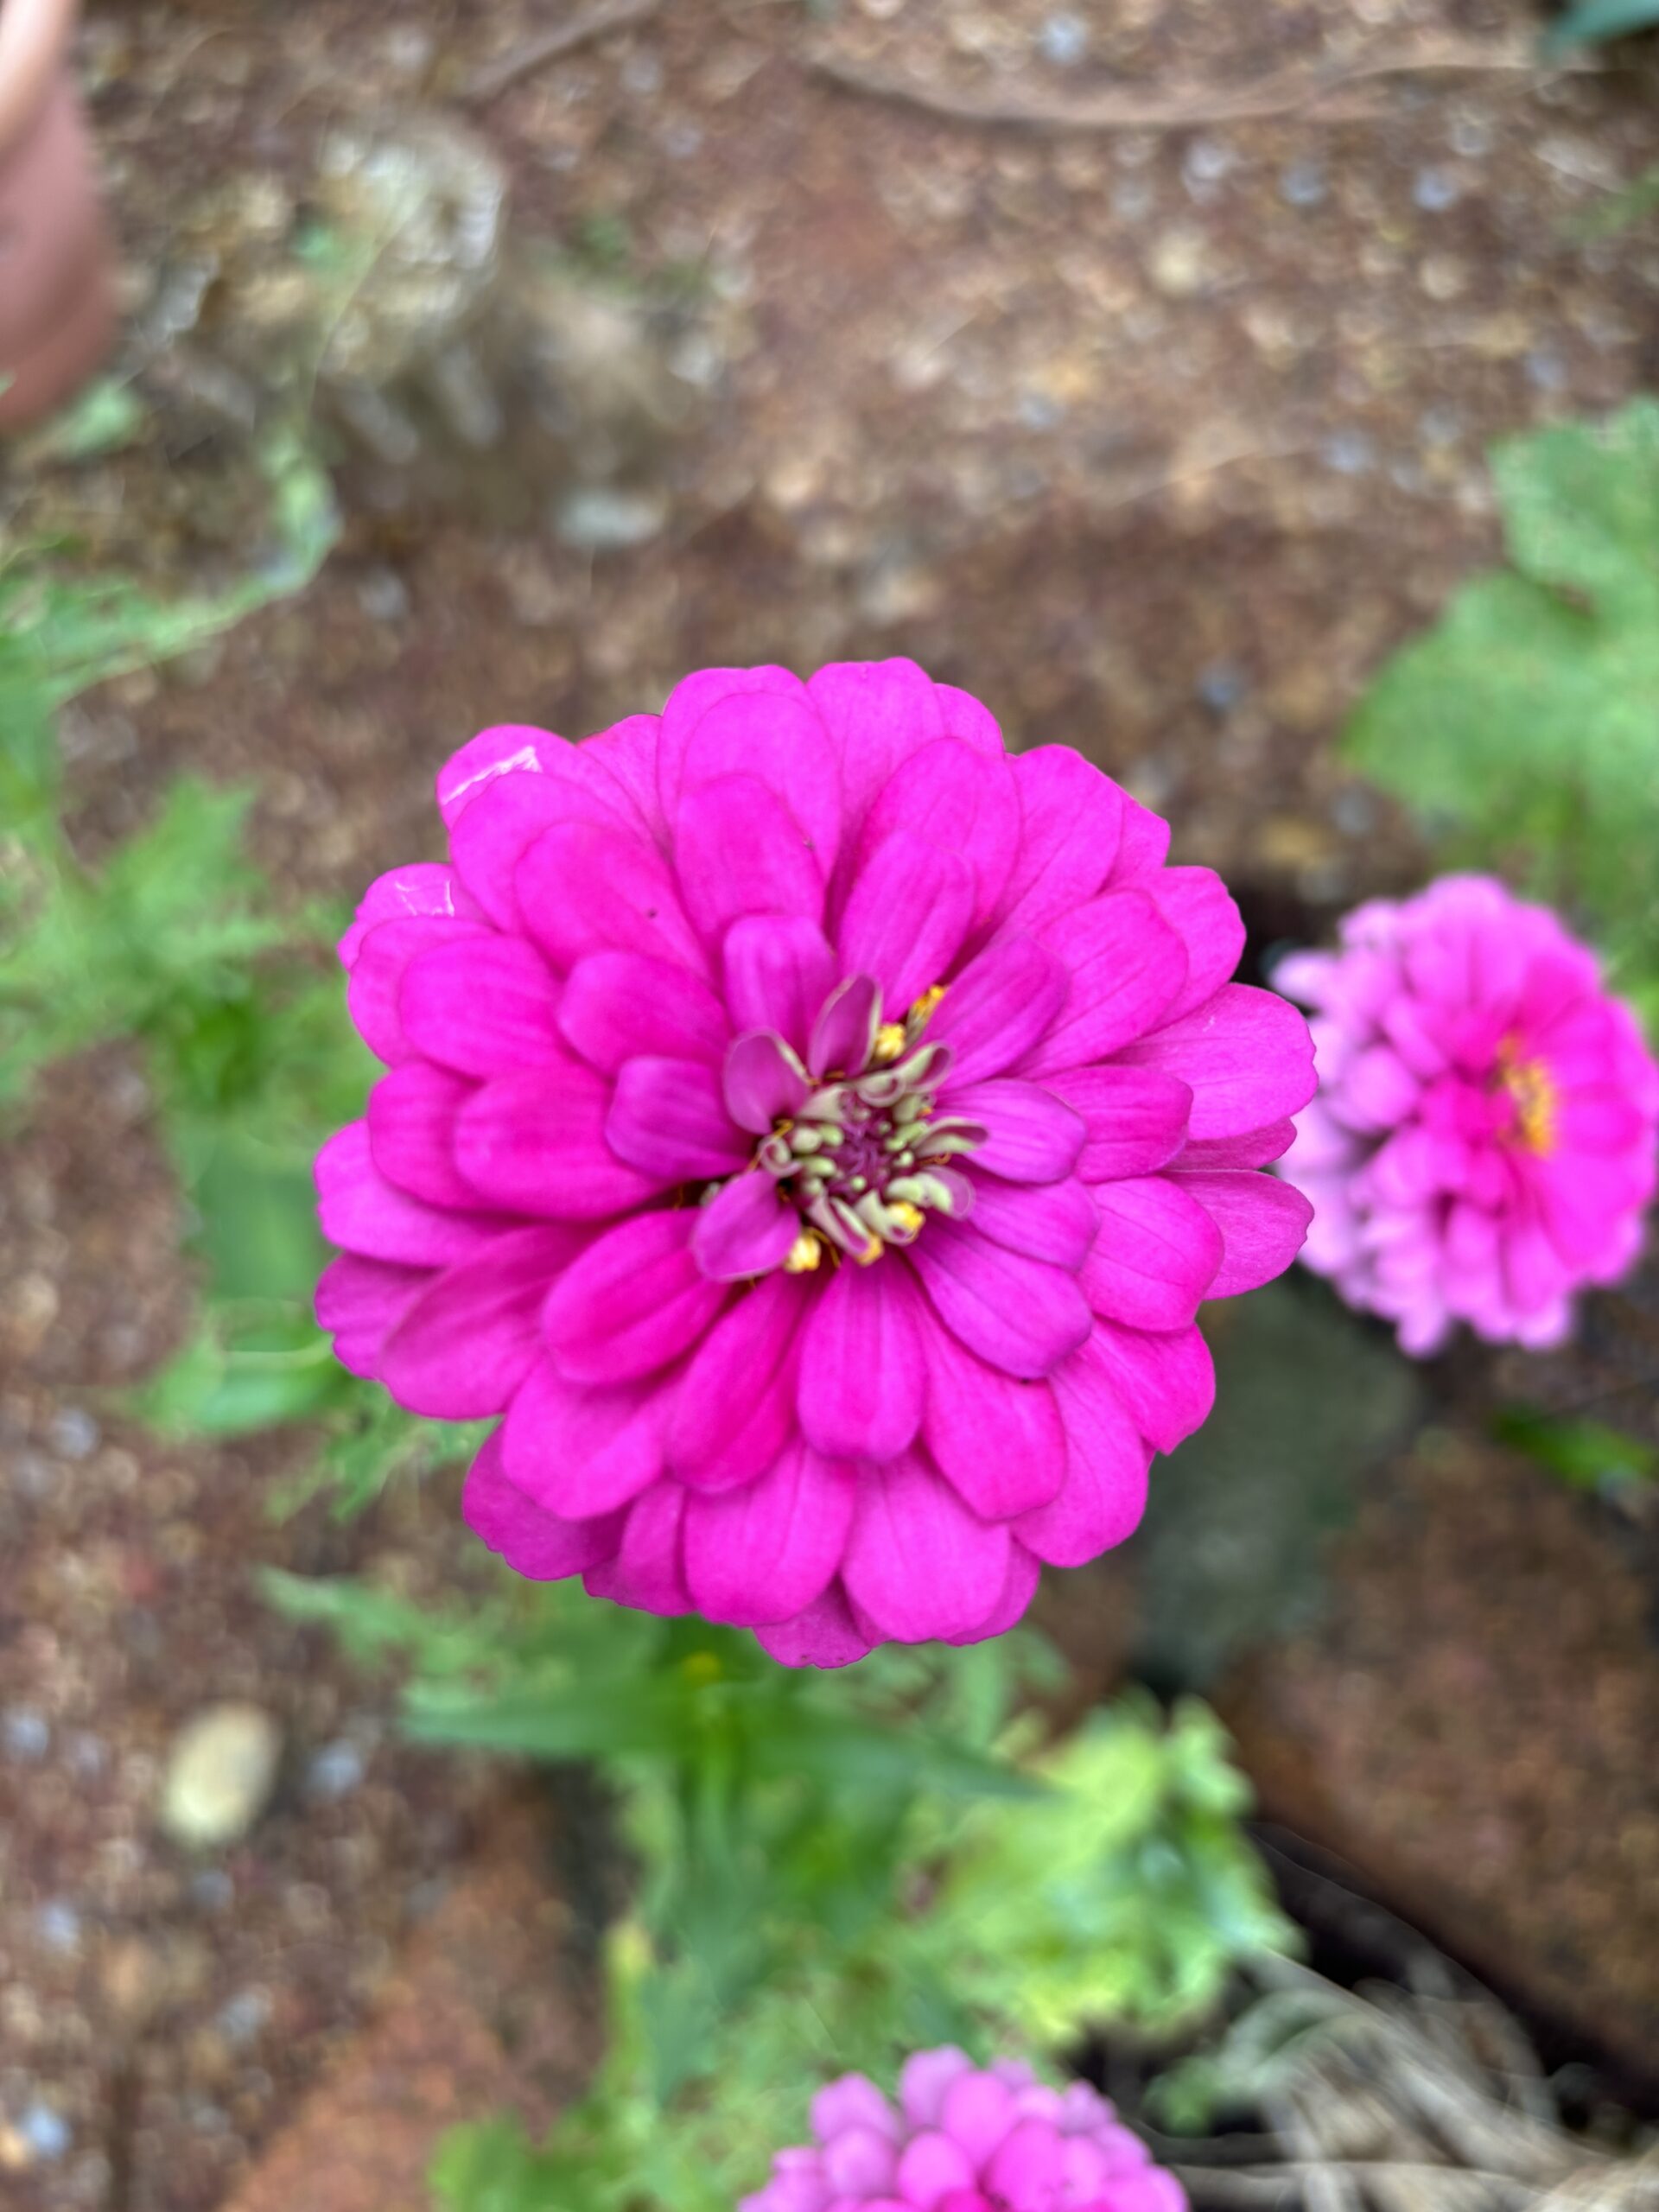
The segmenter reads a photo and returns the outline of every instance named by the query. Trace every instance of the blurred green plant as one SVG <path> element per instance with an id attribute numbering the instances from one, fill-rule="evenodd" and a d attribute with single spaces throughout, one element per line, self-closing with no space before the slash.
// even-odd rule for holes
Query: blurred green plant
<path id="1" fill-rule="evenodd" d="M 1659 0 L 1579 0 L 1546 33 L 1541 45 L 1545 59 L 1557 59 L 1580 46 L 1601 43 L 1659 26 Z"/>
<path id="2" fill-rule="evenodd" d="M 456 2212 L 516 2212 L 568 2202 L 591 2212 L 722 2212 L 764 2173 L 768 2147 L 797 2138 L 812 2086 L 849 2066 L 890 2075 L 908 2049 L 951 2039 L 985 2056 L 998 2048 L 1058 2051 L 1103 2021 L 1167 2035 L 1213 2006 L 1238 1962 L 1294 1942 L 1240 1825 L 1249 1798 L 1214 1716 L 1193 1701 L 1164 1719 L 1149 1699 L 1126 1699 L 1058 1748 L 1046 1748 L 1029 1694 L 1058 1678 L 1058 1661 L 1041 1639 L 1025 1632 L 966 1649 L 884 1650 L 838 1674 L 779 1669 L 742 1633 L 598 1605 L 570 1585 L 537 1586 L 506 1575 L 486 1600 L 433 1608 L 358 1582 L 265 1575 L 264 1592 L 289 1618 L 331 1629 L 358 1659 L 407 1662 L 403 1725 L 416 1739 L 551 1761 L 592 1760 L 609 1783 L 638 1880 L 631 1917 L 611 1933 L 609 2055 L 592 2095 L 543 2151 L 505 2122 L 464 2131 L 444 2146 L 434 2184 Z"/>
<path id="3" fill-rule="evenodd" d="M 1491 1419 L 1493 1437 L 1533 1459 L 1571 1488 L 1617 1497 L 1650 1488 L 1659 1478 L 1659 1447 L 1601 1421 L 1582 1414 L 1549 1414 L 1528 1406 L 1516 1405 L 1502 1408 Z"/>
<path id="4" fill-rule="evenodd" d="M 1494 866 L 1582 918 L 1609 954 L 1611 982 L 1659 1028 L 1659 893 L 1652 858 L 1659 845 L 1659 402 L 1639 399 L 1602 424 L 1567 424 L 1514 437 L 1494 448 L 1492 465 L 1510 564 L 1465 584 L 1433 630 L 1397 653 L 1374 682 L 1344 733 L 1348 759 L 1444 833 L 1451 859 Z"/>

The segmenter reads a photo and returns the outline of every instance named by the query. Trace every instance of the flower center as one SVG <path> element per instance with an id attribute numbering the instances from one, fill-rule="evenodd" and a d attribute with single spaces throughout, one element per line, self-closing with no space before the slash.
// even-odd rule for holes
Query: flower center
<path id="1" fill-rule="evenodd" d="M 944 990 L 935 986 L 912 1005 L 903 1024 L 873 1021 L 861 1065 L 848 1071 L 831 1071 L 790 1116 L 779 1116 L 756 1151 L 756 1165 L 772 1176 L 801 1217 L 802 1230 L 783 1265 L 789 1273 L 810 1272 L 842 1254 L 869 1265 L 889 1246 L 912 1243 L 931 1211 L 963 1215 L 972 1206 L 972 1187 L 950 1161 L 987 1141 L 983 1126 L 960 1116 L 938 1114 L 935 1092 L 950 1068 L 949 1047 L 923 1041 L 922 1033 Z"/>
<path id="2" fill-rule="evenodd" d="M 1559 1096 L 1557 1085 L 1546 1063 L 1538 1058 L 1521 1058 L 1512 1037 L 1500 1044 L 1497 1059 L 1497 1082 L 1509 1099 L 1512 1111 L 1511 1132 L 1526 1149 L 1543 1157 L 1553 1152 L 1556 1141 Z"/>

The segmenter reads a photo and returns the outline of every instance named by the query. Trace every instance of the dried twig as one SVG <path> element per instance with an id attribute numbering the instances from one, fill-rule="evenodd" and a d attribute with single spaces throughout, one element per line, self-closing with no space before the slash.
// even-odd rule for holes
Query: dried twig
<path id="1" fill-rule="evenodd" d="M 908 73 L 886 70 L 820 51 L 810 58 L 811 67 L 848 90 L 964 121 L 1050 130 L 1167 130 L 1297 114 L 1312 120 L 1339 95 L 1370 82 L 1418 74 L 1549 73 L 1539 62 L 1535 41 L 1527 38 L 1493 40 L 1427 38 L 1346 60 L 1287 68 L 1238 84 L 1190 84 L 1145 92 L 1127 88 L 1036 98 L 1011 91 L 958 90 L 932 84 Z M 1602 66 L 1588 57 L 1575 57 L 1554 67 L 1592 70 Z"/>
<path id="2" fill-rule="evenodd" d="M 646 20 L 657 11 L 661 0 L 596 0 L 596 3 L 569 16 L 563 22 L 525 41 L 475 72 L 462 90 L 462 98 L 473 104 L 486 105 L 527 75 L 593 41 Z"/>

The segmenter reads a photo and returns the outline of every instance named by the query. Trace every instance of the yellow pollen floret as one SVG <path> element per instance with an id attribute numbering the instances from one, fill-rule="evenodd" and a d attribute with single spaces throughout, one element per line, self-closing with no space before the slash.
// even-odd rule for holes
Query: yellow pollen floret
<path id="1" fill-rule="evenodd" d="M 1559 1100 L 1558 1088 L 1547 1065 L 1540 1058 L 1523 1060 L 1515 1058 L 1512 1046 L 1506 1043 L 1499 1053 L 1500 1078 L 1512 1100 L 1515 1115 L 1515 1128 L 1521 1142 L 1535 1154 L 1547 1155 L 1553 1151 L 1556 1141 Z"/>
<path id="2" fill-rule="evenodd" d="M 821 1265 L 823 1251 L 822 1241 L 813 1230 L 804 1230 L 796 1239 L 785 1256 L 783 1264 L 785 1273 L 801 1274 L 816 1271 Z"/>
<path id="3" fill-rule="evenodd" d="M 912 1235 L 919 1231 L 925 1218 L 923 1210 L 910 1201 L 899 1201 L 890 1205 L 888 1210 L 893 1219 Z"/>
<path id="4" fill-rule="evenodd" d="M 912 1005 L 908 1017 L 918 1030 L 925 1025 L 945 994 L 947 987 L 943 984 L 936 984 L 923 993 Z"/>
<path id="5" fill-rule="evenodd" d="M 856 1263 L 861 1266 L 868 1266 L 882 1255 L 885 1248 L 880 1239 L 872 1233 L 865 1248 L 854 1255 Z"/>
<path id="6" fill-rule="evenodd" d="M 891 1022 L 881 1025 L 877 1031 L 872 1052 L 872 1058 L 879 1064 L 889 1064 L 898 1059 L 905 1050 L 907 1039 L 905 1027 L 902 1024 Z"/>

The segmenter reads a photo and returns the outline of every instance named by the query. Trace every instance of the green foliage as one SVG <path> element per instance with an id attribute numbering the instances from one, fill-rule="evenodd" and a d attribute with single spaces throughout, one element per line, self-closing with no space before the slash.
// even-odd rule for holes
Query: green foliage
<path id="1" fill-rule="evenodd" d="M 1547 32 L 1541 45 L 1546 59 L 1556 59 L 1579 46 L 1605 42 L 1659 25 L 1659 0 L 1580 0 Z"/>
<path id="2" fill-rule="evenodd" d="M 1659 1448 L 1597 1420 L 1574 1415 L 1550 1415 L 1522 1405 L 1502 1409 L 1491 1421 L 1496 1439 L 1522 1452 L 1573 1489 L 1616 1493 L 1659 1481 Z"/>
<path id="3" fill-rule="evenodd" d="M 1492 461 L 1510 565 L 1465 585 L 1436 626 L 1388 664 L 1354 715 L 1344 741 L 1354 764 L 1453 835 L 1456 855 L 1512 868 L 1545 898 L 1580 912 L 1613 955 L 1615 982 L 1659 1019 L 1659 908 L 1651 857 L 1659 846 L 1659 403 L 1640 399 L 1602 425 L 1566 425 L 1525 435 L 1498 446 Z"/>

